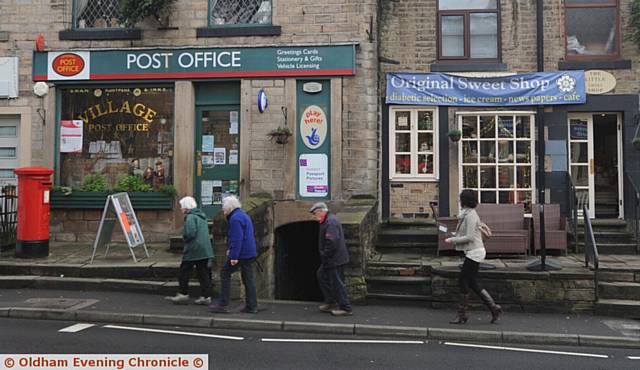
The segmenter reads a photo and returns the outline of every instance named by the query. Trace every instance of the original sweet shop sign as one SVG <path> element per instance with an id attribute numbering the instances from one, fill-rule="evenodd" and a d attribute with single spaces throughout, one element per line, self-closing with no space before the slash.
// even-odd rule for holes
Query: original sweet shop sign
<path id="1" fill-rule="evenodd" d="M 95 80 L 144 79 L 182 79 L 228 77 L 312 76 L 355 75 L 355 44 L 325 46 L 209 48 L 155 49 L 85 50 L 34 52 L 33 76 L 35 81 Z"/>

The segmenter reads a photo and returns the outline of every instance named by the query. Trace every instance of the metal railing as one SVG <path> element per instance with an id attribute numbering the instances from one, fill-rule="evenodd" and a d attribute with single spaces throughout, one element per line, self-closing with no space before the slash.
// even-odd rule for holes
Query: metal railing
<path id="1" fill-rule="evenodd" d="M 566 172 L 567 177 L 568 191 L 567 190 L 568 198 L 567 202 L 568 206 L 568 226 L 573 238 L 571 242 L 575 253 L 577 253 L 578 245 L 578 237 L 577 233 L 578 223 L 578 200 L 575 186 L 573 183 L 570 173 Z"/>
<path id="2" fill-rule="evenodd" d="M 585 267 L 589 268 L 590 262 L 593 267 L 594 272 L 595 294 L 596 302 L 598 299 L 598 280 L 599 258 L 598 250 L 594 235 L 593 230 L 590 219 L 588 207 L 585 204 L 582 209 L 583 209 L 584 226 L 584 237 L 585 247 L 584 251 L 585 261 Z"/>
<path id="3" fill-rule="evenodd" d="M 0 252 L 14 247 L 16 240 L 17 216 L 17 189 L 15 185 L 5 185 L 0 187 Z"/>
<path id="4" fill-rule="evenodd" d="M 632 222 L 634 237 L 636 244 L 636 253 L 640 253 L 640 227 L 639 223 L 640 219 L 640 193 L 636 185 L 631 176 L 628 172 L 625 172 L 625 180 L 628 184 L 625 184 L 625 189 L 631 193 L 631 199 L 633 199 Z"/>

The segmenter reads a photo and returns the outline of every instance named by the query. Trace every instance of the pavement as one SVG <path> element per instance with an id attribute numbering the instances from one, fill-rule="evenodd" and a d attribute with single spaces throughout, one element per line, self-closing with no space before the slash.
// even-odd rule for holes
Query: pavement
<path id="1" fill-rule="evenodd" d="M 579 346 L 623 348 L 640 348 L 640 323 L 632 320 L 581 315 L 506 312 L 497 324 L 489 324 L 490 315 L 486 310 L 470 312 L 470 321 L 465 325 L 447 324 L 455 315 L 455 310 L 427 308 L 426 304 L 374 302 L 364 305 L 354 306 L 354 315 L 349 317 L 335 317 L 318 311 L 316 302 L 260 301 L 260 312 L 256 314 L 239 313 L 243 303 L 235 302 L 234 310 L 227 314 L 211 314 L 206 306 L 173 304 L 156 295 L 131 293 L 20 289 L 0 289 L 0 317 L 88 322 L 103 322 L 124 324 L 151 325 L 243 330 L 258 330 L 355 336 L 409 338 L 427 340 L 450 340 L 486 343 Z"/>

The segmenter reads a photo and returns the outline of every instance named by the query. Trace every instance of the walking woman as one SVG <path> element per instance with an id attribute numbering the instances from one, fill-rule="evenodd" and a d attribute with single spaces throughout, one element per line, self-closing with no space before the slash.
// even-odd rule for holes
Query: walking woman
<path id="1" fill-rule="evenodd" d="M 489 309 L 492 315 L 491 323 L 495 323 L 502 313 L 502 307 L 496 304 L 490 294 L 484 289 L 480 288 L 477 277 L 480 263 L 484 260 L 486 253 L 482 239 L 482 233 L 480 229 L 481 222 L 475 209 L 478 203 L 476 193 L 471 190 L 463 190 L 460 195 L 461 210 L 455 236 L 445 239 L 445 243 L 453 243 L 456 250 L 465 252 L 465 257 L 460 276 L 459 283 L 461 294 L 461 301 L 458 307 L 457 316 L 450 324 L 464 324 L 468 321 L 467 311 L 469 306 L 470 296 L 469 289 L 473 290 L 482 300 Z"/>

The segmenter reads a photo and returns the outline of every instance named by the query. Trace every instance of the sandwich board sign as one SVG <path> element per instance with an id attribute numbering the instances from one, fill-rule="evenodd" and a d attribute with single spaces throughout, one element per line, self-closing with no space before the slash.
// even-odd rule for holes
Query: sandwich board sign
<path id="1" fill-rule="evenodd" d="M 106 245 L 105 257 L 108 254 L 109 246 L 113 232 L 116 223 L 118 222 L 123 232 L 134 261 L 138 263 L 133 249 L 141 245 L 143 246 L 146 256 L 149 257 L 148 253 L 142 232 L 129 198 L 128 193 L 123 192 L 110 195 L 107 198 L 95 241 L 94 243 L 91 263 L 93 262 L 97 249 Z"/>

